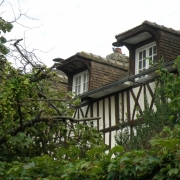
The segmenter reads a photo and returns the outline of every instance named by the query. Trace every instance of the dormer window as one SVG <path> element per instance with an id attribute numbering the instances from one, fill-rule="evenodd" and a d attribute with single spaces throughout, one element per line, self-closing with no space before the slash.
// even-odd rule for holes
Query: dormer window
<path id="1" fill-rule="evenodd" d="M 89 75 L 88 71 L 84 71 L 80 73 L 73 76 L 73 89 L 72 91 L 77 94 L 81 94 L 88 91 L 89 83 Z"/>
<path id="2" fill-rule="evenodd" d="M 153 43 L 148 44 L 145 46 L 141 47 L 137 49 L 136 50 L 136 74 L 138 74 L 146 69 L 148 69 L 150 65 L 150 61 L 152 61 L 152 63 L 158 62 L 157 61 L 157 48 L 155 42 Z"/>

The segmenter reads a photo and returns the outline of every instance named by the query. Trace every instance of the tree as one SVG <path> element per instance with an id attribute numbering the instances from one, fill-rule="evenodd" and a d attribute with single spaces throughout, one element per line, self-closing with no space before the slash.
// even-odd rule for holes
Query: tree
<path id="1" fill-rule="evenodd" d="M 79 104 L 80 101 L 78 97 L 73 98 L 74 94 L 70 92 L 65 94 L 61 89 L 57 88 L 60 80 L 58 74 L 54 70 L 58 64 L 55 63 L 52 67 L 48 68 L 36 58 L 35 53 L 29 52 L 20 44 L 23 39 L 12 40 L 14 41 L 13 45 L 16 50 L 16 56 L 12 56 L 21 63 L 21 69 L 13 67 L 11 64 L 6 58 L 10 50 L 5 44 L 8 41 L 4 38 L 4 34 L 11 31 L 13 27 L 13 25 L 1 18 L 0 21 L 0 31 L 2 36 L 0 38 L 0 75 L 1 79 L 0 94 L 0 120 L 1 124 L 0 131 L 0 147 L 1 151 L 0 158 L 4 161 L 9 161 L 18 160 L 23 161 L 29 158 L 46 154 L 53 156 L 56 149 L 60 147 L 68 148 L 69 145 L 76 144 L 83 150 L 81 154 L 83 157 L 83 151 L 90 148 L 88 141 L 91 139 L 97 141 L 85 133 L 92 130 L 85 126 L 79 123 L 94 120 L 98 118 L 73 119 L 72 116 L 74 112 L 74 106 Z M 81 143 L 81 137 L 86 143 Z M 82 137 L 86 135 L 87 136 L 86 140 Z"/>

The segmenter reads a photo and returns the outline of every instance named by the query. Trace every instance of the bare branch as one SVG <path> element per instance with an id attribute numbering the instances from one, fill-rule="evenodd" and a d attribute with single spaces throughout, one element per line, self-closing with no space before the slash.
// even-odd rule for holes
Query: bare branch
<path id="1" fill-rule="evenodd" d="M 0 4 L 0 6 L 3 4 L 4 0 L 2 0 Z"/>
<path id="2" fill-rule="evenodd" d="M 19 102 L 19 104 L 23 103 L 24 102 L 37 101 L 45 101 L 50 102 L 48 101 L 56 102 L 54 101 L 61 102 L 67 102 L 67 99 L 30 99 L 28 100 Z M 1 77 L 1 76 L 0 75 L 0 77 Z"/>
<path id="3" fill-rule="evenodd" d="M 12 23 L 17 22 L 17 20 L 22 16 L 21 12 L 17 18 L 16 17 L 14 10 L 11 3 L 9 2 L 10 5 L 13 13 L 14 15 L 14 21 L 9 22 Z"/>
<path id="4" fill-rule="evenodd" d="M 52 107 L 56 110 L 59 115 L 63 115 L 62 114 L 59 110 L 55 105 L 54 103 L 50 102 L 49 102 Z M 47 99 L 47 98 L 44 94 L 40 93 L 38 93 L 39 96 L 45 98 L 43 99 Z"/>
<path id="5" fill-rule="evenodd" d="M 17 50 L 25 60 L 27 60 L 28 63 L 33 67 L 35 67 L 35 65 L 29 60 L 27 56 L 24 55 L 18 46 L 18 43 L 24 39 L 19 39 L 14 43 L 14 47 L 15 46 Z"/>

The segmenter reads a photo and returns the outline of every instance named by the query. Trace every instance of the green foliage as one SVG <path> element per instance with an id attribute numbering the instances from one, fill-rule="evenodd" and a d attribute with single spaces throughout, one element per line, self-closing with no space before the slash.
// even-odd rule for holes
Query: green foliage
<path id="1" fill-rule="evenodd" d="M 8 22 L 3 19 L 2 18 L 1 16 L 0 19 L 0 34 L 4 33 L 5 34 L 6 32 L 10 32 L 13 27 L 13 26 L 12 24 Z M 4 55 L 8 54 L 9 53 L 9 49 L 4 45 L 7 41 L 5 37 L 1 36 L 0 37 L 0 53 Z"/>
<path id="2" fill-rule="evenodd" d="M 68 172 L 63 168 L 67 165 L 68 171 L 72 171 L 74 163 L 81 159 L 84 161 L 92 156 L 97 157 L 101 156 L 95 152 L 91 151 L 92 147 L 98 149 L 100 154 L 102 149 L 99 147 L 103 146 L 103 151 L 106 147 L 103 143 L 102 137 L 95 129 L 91 128 L 91 125 L 74 122 L 72 117 L 74 112 L 73 106 L 79 105 L 80 99 L 76 98 L 72 92 L 66 93 L 61 90 L 58 85 L 59 81 L 59 76 L 49 68 L 44 67 L 38 69 L 34 68 L 26 73 L 14 68 L 6 59 L 4 55 L 9 52 L 8 48 L 3 44 L 7 41 L 2 35 L 0 38 L 0 85 L 0 120 L 1 124 L 0 129 L 0 179 L 59 179 L 59 177 L 64 176 L 65 177 Z M 0 18 L 0 34 L 8 32 L 12 29 L 12 25 Z M 79 161 L 79 166 L 83 169 L 88 166 L 88 162 L 84 164 Z M 87 152 L 89 152 L 87 157 Z"/>
<path id="3" fill-rule="evenodd" d="M 147 149 L 151 147 L 149 140 L 156 136 L 156 134 L 160 133 L 165 126 L 173 128 L 175 124 L 179 124 L 180 122 L 179 114 L 180 104 L 180 98 L 179 100 L 180 92 L 180 80 L 179 82 L 180 76 L 177 74 L 171 73 L 164 67 L 163 58 L 157 71 L 157 73 L 161 76 L 157 78 L 154 99 L 154 109 L 151 109 L 149 104 L 147 98 L 145 98 L 145 109 L 141 115 L 139 113 L 137 116 L 138 126 L 134 127 L 135 131 L 134 135 L 130 135 L 129 129 L 125 128 L 121 130 L 116 138 L 117 144 L 124 146 L 125 150 L 141 149 L 143 148 Z M 180 56 L 175 60 L 175 64 L 174 66 L 178 67 L 178 71 L 180 70 L 178 66 L 180 62 Z"/>
<path id="4" fill-rule="evenodd" d="M 34 69 L 27 74 L 25 74 L 14 68 L 6 60 L 4 55 L 8 53 L 8 49 L 4 45 L 7 39 L 0 37 L 0 102 L 0 120 L 1 124 L 0 131 L 0 179 L 18 180 L 60 180 L 58 179 L 67 180 L 116 180 L 125 180 L 134 179 L 138 180 L 151 179 L 180 179 L 180 132 L 179 117 L 180 101 L 179 97 L 180 89 L 179 75 L 175 76 L 168 72 L 162 65 L 157 72 L 160 74 L 159 83 L 156 89 L 155 103 L 156 111 L 151 111 L 146 100 L 146 109 L 142 116 L 138 115 L 139 123 L 136 129 L 138 136 L 130 136 L 128 130 L 119 136 L 119 144 L 123 143 L 124 148 L 120 145 L 110 149 L 103 143 L 102 136 L 94 129 L 90 125 L 77 123 L 75 126 L 72 121 L 67 121 L 61 117 L 72 116 L 74 111 L 70 106 L 79 104 L 79 99 L 72 99 L 73 93 L 64 94 L 57 88 L 57 84 L 51 84 L 57 81 L 57 76 L 50 68 Z M 12 25 L 0 18 L 0 31 L 4 33 L 8 32 L 12 29 Z M 180 72 L 180 57 L 174 63 Z M 145 125 L 141 125 L 143 120 Z"/>
<path id="5" fill-rule="evenodd" d="M 0 147 L 1 151 L 0 158 L 5 161 L 25 161 L 29 158 L 46 154 L 53 157 L 55 152 L 61 156 L 61 152 L 58 151 L 59 148 L 65 149 L 69 148 L 68 153 L 71 158 L 78 156 L 78 158 L 83 157 L 87 151 L 95 145 L 101 144 L 101 135 L 94 129 L 90 128 L 90 126 L 72 122 L 68 120 L 61 119 L 61 117 L 72 117 L 74 110 L 71 106 L 78 103 L 80 99 L 72 99 L 73 93 L 64 94 L 66 93 L 59 93 L 60 89 L 54 89 L 51 85 L 52 78 L 58 78 L 53 74 L 50 79 L 42 79 L 38 81 L 33 81 L 37 72 L 33 70 L 33 71 L 27 74 L 23 74 L 11 66 L 12 65 L 6 61 L 3 65 L 3 69 L 0 73 L 2 77 L 0 89 L 0 119 L 1 123 L 0 132 Z M 46 73 L 45 69 L 42 74 Z M 41 77 L 40 73 L 37 77 Z"/>
<path id="6" fill-rule="evenodd" d="M 98 180 L 130 179 L 134 179 L 138 180 L 147 179 L 179 179 L 180 177 L 180 133 L 180 125 L 175 125 L 173 129 L 166 127 L 164 129 L 158 136 L 150 141 L 152 147 L 148 150 L 135 150 L 128 152 L 124 152 L 122 146 L 117 146 L 107 152 L 107 149 L 105 145 L 100 145 L 92 148 L 87 151 L 83 157 L 79 158 L 79 155 L 81 151 L 77 146 L 71 146 L 67 148 L 62 148 L 58 150 L 55 154 L 55 158 L 54 159 L 47 155 L 44 155 L 40 157 L 33 157 L 30 161 L 26 162 L 1 163 L 0 168 L 1 175 L 0 176 L 6 179 L 50 179 L 75 180 L 83 179 L 92 180 Z M 59 156 L 59 152 L 61 152 L 61 156 Z"/>

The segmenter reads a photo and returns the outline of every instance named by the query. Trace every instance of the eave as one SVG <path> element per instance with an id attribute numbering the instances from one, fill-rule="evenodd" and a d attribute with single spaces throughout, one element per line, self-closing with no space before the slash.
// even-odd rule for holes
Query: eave
<path id="1" fill-rule="evenodd" d="M 92 98 L 96 99 L 102 97 L 125 89 L 139 84 L 152 79 L 156 78 L 158 75 L 155 71 L 159 68 L 156 66 L 157 67 L 152 67 L 136 75 L 133 75 L 119 80 L 113 83 L 102 87 L 85 93 L 81 95 L 80 96 L 81 99 Z M 165 62 L 165 67 L 170 71 L 172 71 L 176 69 L 172 66 L 174 63 L 174 61 L 170 61 L 166 63 Z M 144 78 L 140 78 L 140 79 L 135 81 L 136 78 L 143 76 L 144 75 L 148 75 L 148 76 Z"/>
<path id="2" fill-rule="evenodd" d="M 117 67 L 115 68 L 123 69 L 128 71 L 129 68 L 127 63 L 124 64 L 123 62 L 112 60 L 107 60 L 107 59 L 100 56 L 95 55 L 91 53 L 87 53 L 82 51 L 82 52 L 77 53 L 69 58 L 63 61 L 61 61 L 57 67 L 57 69 L 62 71 L 67 74 L 72 74 L 77 71 L 84 68 L 89 69 L 90 69 L 90 65 L 92 61 L 98 62 L 98 63 L 102 64 L 106 64 L 110 66 Z"/>
<path id="3" fill-rule="evenodd" d="M 157 24 L 146 20 L 142 24 L 124 32 L 117 35 L 115 37 L 117 40 L 118 41 L 113 43 L 114 46 L 117 46 L 130 45 L 128 44 L 133 45 L 139 43 L 142 41 L 149 39 L 154 36 L 154 37 L 157 36 L 157 30 L 165 31 L 170 33 L 175 34 L 180 36 L 180 31 L 160 25 Z"/>

